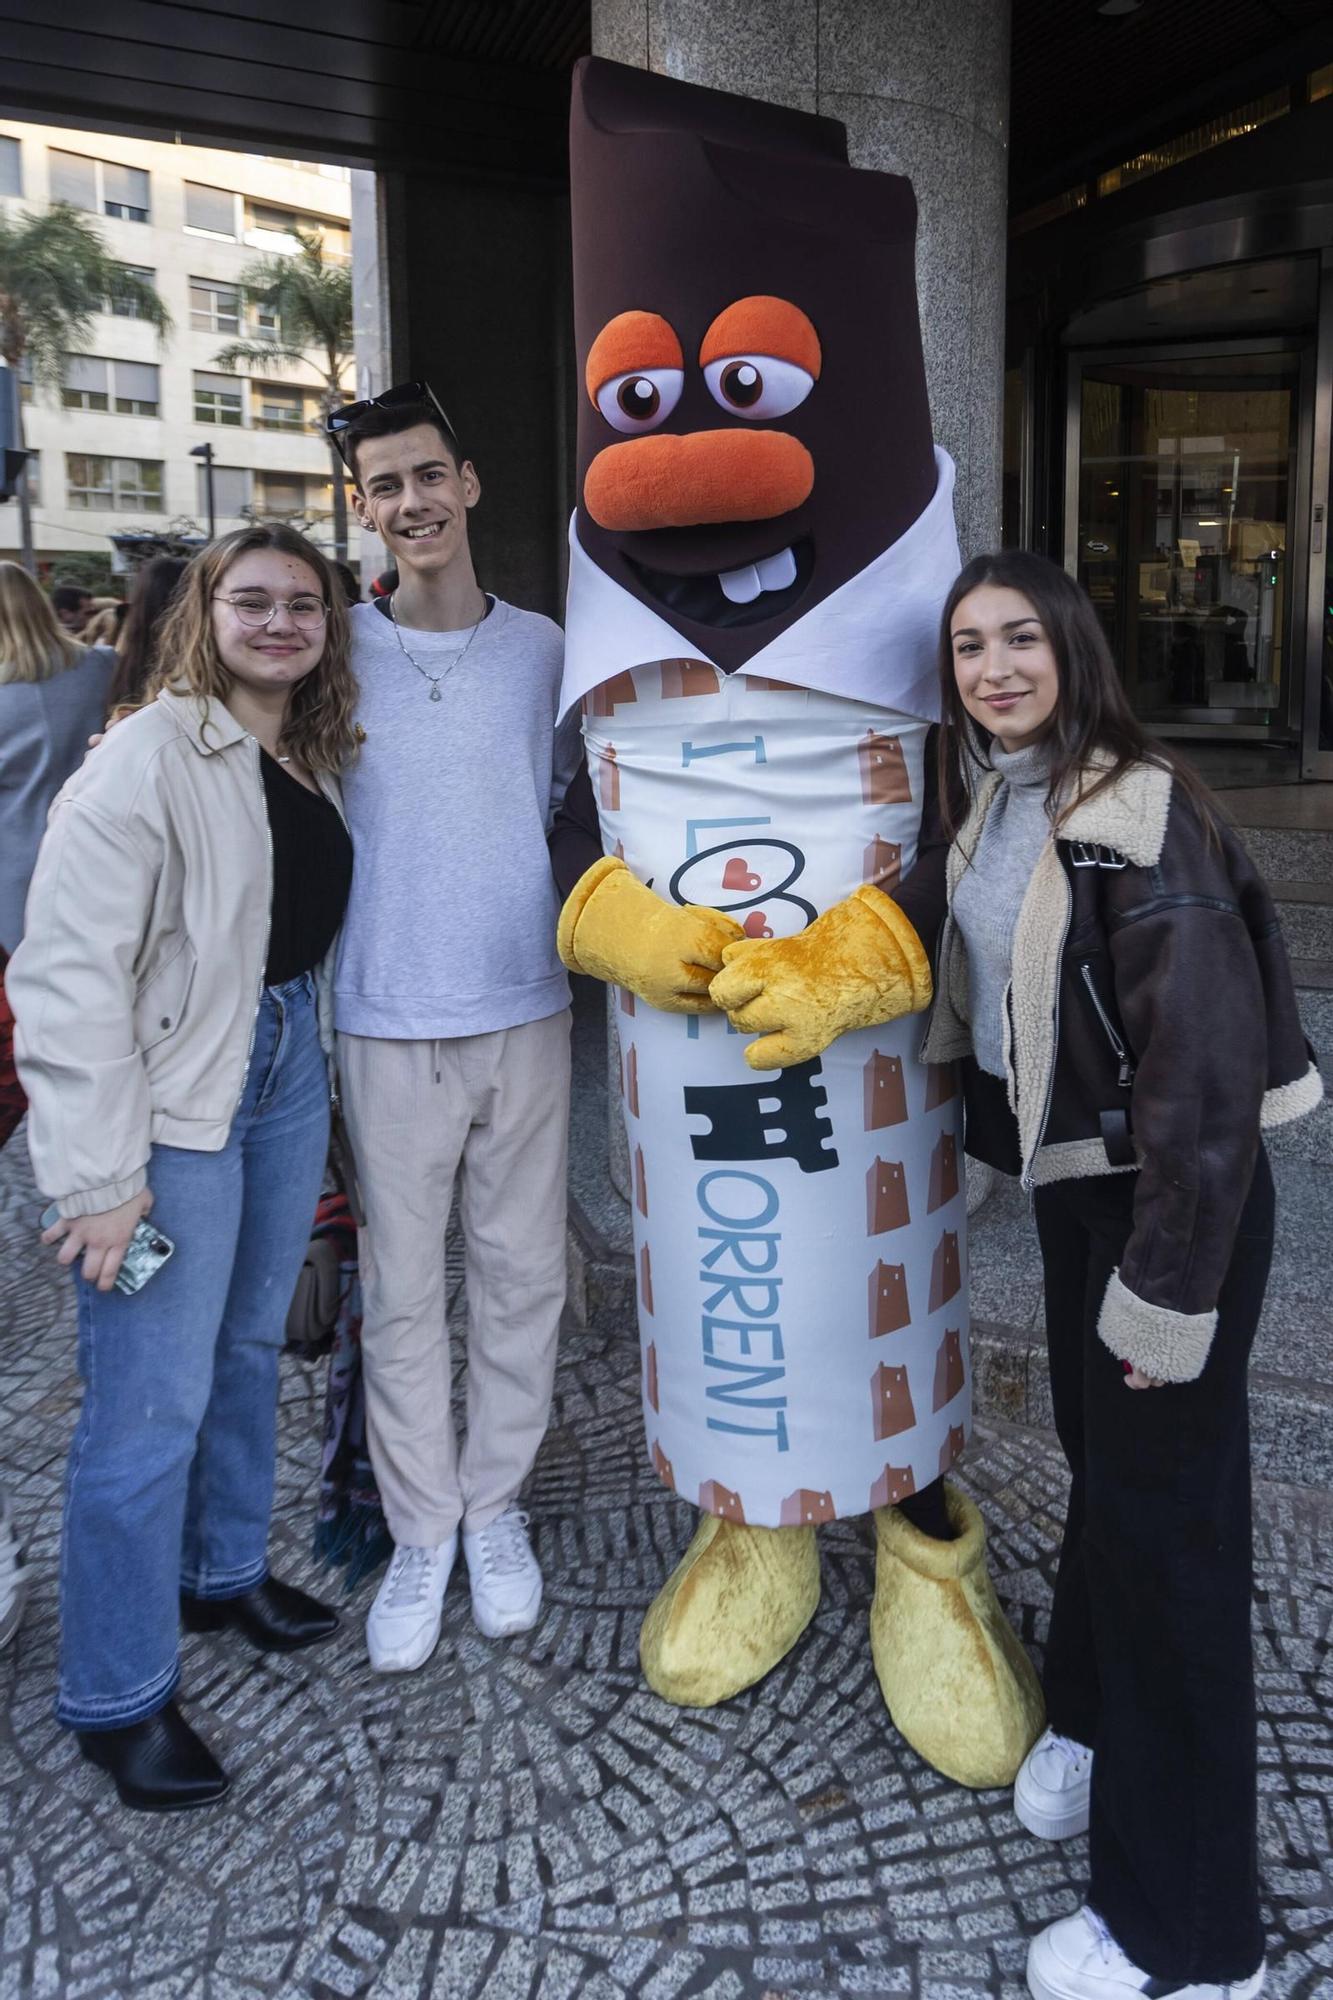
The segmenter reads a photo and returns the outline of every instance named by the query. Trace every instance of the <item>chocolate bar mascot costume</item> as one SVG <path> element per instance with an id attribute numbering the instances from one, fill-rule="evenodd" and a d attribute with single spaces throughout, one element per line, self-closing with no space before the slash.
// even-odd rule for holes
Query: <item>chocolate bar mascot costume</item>
<path id="1" fill-rule="evenodd" d="M 576 328 L 581 395 L 563 706 L 580 702 L 602 853 L 567 893 L 559 933 L 565 963 L 616 984 L 634 1212 L 647 1443 L 660 1477 L 703 1511 L 698 1533 L 646 1619 L 640 1649 L 647 1681 L 669 1701 L 711 1706 L 759 1679 L 797 1642 L 820 1599 L 816 1523 L 875 1511 L 878 1577 L 870 1630 L 879 1680 L 896 1726 L 931 1764 L 967 1785 L 1010 1783 L 1042 1720 L 1036 1681 L 989 1585 L 980 1515 L 960 1493 L 937 1491 L 938 1537 L 913 1524 L 894 1503 L 926 1492 L 962 1451 L 971 1422 L 960 1108 L 951 1072 L 919 1063 L 920 1012 L 931 996 L 929 957 L 889 894 L 916 854 L 941 602 L 958 568 L 950 460 L 932 447 L 914 281 L 915 198 L 906 179 L 848 167 L 842 126 L 591 59 L 575 70 L 571 149 Z"/>

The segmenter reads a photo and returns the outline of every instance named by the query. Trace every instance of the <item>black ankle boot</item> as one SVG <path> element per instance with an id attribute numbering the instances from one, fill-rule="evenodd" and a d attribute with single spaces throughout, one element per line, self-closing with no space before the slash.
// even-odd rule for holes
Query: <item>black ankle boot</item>
<path id="1" fill-rule="evenodd" d="M 82 1755 L 111 1774 L 122 1803 L 131 1809 L 149 1812 L 181 1811 L 208 1805 L 222 1798 L 229 1788 L 228 1776 L 209 1750 L 181 1716 L 173 1701 L 141 1722 L 106 1730 L 77 1732 Z"/>
<path id="2" fill-rule="evenodd" d="M 204 1599 L 181 1593 L 181 1622 L 187 1631 L 198 1632 L 235 1628 L 259 1651 L 293 1651 L 319 1642 L 335 1634 L 339 1624 L 338 1614 L 297 1588 L 270 1577 L 243 1595 L 224 1599 Z"/>

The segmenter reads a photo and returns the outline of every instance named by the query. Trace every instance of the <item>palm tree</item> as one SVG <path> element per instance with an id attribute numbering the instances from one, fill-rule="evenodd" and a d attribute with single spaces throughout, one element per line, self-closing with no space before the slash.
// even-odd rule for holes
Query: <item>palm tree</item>
<path id="1" fill-rule="evenodd" d="M 229 371 L 241 366 L 267 371 L 276 361 L 309 367 L 320 379 L 320 419 L 346 399 L 341 380 L 354 359 L 352 269 L 343 261 L 325 261 L 321 232 L 297 229 L 294 233 L 300 247 L 296 254 L 274 254 L 255 261 L 242 272 L 240 282 L 249 300 L 277 312 L 278 337 L 232 341 L 215 355 L 216 365 Z M 348 538 L 345 469 L 336 448 L 330 439 L 335 550 L 338 560 L 347 560 Z M 317 350 L 317 361 L 307 350 Z"/>
<path id="2" fill-rule="evenodd" d="M 26 360 L 35 386 L 61 387 L 68 354 L 86 352 L 95 314 L 106 310 L 112 294 L 133 303 L 137 316 L 151 323 L 161 337 L 171 330 L 171 316 L 153 285 L 114 259 L 91 220 L 70 205 L 59 201 L 42 213 L 0 214 L 0 356 L 16 376 Z M 23 566 L 32 574 L 35 570 L 30 503 L 25 471 L 18 484 Z M 23 445 L 23 417 L 20 403 L 18 444 Z"/>

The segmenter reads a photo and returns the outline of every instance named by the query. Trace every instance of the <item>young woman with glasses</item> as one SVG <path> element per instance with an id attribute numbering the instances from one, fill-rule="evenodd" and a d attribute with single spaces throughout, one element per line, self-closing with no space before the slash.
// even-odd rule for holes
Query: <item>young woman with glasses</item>
<path id="1" fill-rule="evenodd" d="M 335 1614 L 268 1574 L 266 1547 L 274 1479 L 278 1364 L 287 1310 L 319 1195 L 328 1139 L 329 1093 L 324 975 L 351 883 L 351 847 L 341 811 L 337 776 L 356 748 L 344 598 L 322 554 L 289 527 L 255 525 L 214 542 L 188 569 L 163 627 L 149 701 L 111 732 L 59 795 L 34 873 L 28 932 L 7 973 L 36 1179 L 59 1213 L 43 1237 L 77 1273 L 82 1412 L 70 1454 L 61 1575 L 62 1650 L 57 1715 L 132 1807 L 159 1811 L 208 1804 L 228 1788 L 225 1771 L 176 1710 L 179 1632 L 233 1628 L 261 1650 L 292 1650 L 332 1634 Z M 138 1291 L 117 1287 L 122 1259 L 151 1208 L 153 1236 L 175 1248 Z"/>

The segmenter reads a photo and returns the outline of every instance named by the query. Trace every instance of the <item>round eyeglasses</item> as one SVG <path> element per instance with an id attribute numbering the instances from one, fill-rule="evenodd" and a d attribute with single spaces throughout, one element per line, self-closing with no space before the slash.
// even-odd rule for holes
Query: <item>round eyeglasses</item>
<path id="1" fill-rule="evenodd" d="M 323 598 L 310 594 L 298 595 L 286 600 L 276 600 L 261 592 L 238 592 L 233 594 L 215 593 L 216 600 L 230 605 L 239 621 L 248 627 L 257 628 L 268 626 L 279 609 L 287 609 L 295 628 L 302 630 L 313 630 L 322 627 L 327 618 L 327 607 Z"/>

